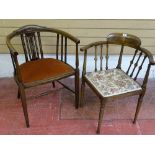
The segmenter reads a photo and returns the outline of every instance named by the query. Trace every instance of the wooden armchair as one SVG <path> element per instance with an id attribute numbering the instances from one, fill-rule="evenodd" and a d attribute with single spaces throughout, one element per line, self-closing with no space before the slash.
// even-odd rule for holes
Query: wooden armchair
<path id="1" fill-rule="evenodd" d="M 14 69 L 14 78 L 18 86 L 18 98 L 21 98 L 26 124 L 27 127 L 29 127 L 29 121 L 26 102 L 25 89 L 28 88 L 47 83 L 52 82 L 55 88 L 55 80 L 61 84 L 66 88 L 75 94 L 75 107 L 78 108 L 79 102 L 79 73 L 78 44 L 81 42 L 77 38 L 63 31 L 57 29 L 44 27 L 35 25 L 28 25 L 20 28 L 8 35 L 6 42 L 11 54 L 12 62 Z M 44 58 L 44 54 L 42 41 L 44 36 L 49 37 L 56 40 L 51 42 L 52 46 L 54 45 L 55 58 Z M 67 63 L 68 47 L 68 41 L 73 46 L 75 53 L 75 67 L 73 67 Z M 25 58 L 25 63 L 20 64 L 18 60 L 18 51 L 12 41 L 18 39 L 22 48 Z M 75 91 L 72 90 L 60 81 L 59 80 L 70 76 L 75 76 Z"/>
<path id="2" fill-rule="evenodd" d="M 115 33 L 111 33 L 113 34 L 108 35 L 106 41 L 101 41 L 92 43 L 80 49 L 84 52 L 84 59 L 82 76 L 81 93 L 81 105 L 83 106 L 85 102 L 84 95 L 85 97 L 85 83 L 94 91 L 99 98 L 101 103 L 100 108 L 98 124 L 97 133 L 100 133 L 100 130 L 105 106 L 108 101 L 114 100 L 119 98 L 123 98 L 128 96 L 139 95 L 138 102 L 135 114 L 133 123 L 135 123 L 142 103 L 143 97 L 145 93 L 150 69 L 151 65 L 153 65 L 153 56 L 149 51 L 145 49 L 140 47 L 142 41 L 137 37 L 133 35 L 127 34 Z M 113 51 L 120 50 L 120 55 L 119 55 L 117 64 L 115 68 L 109 69 L 108 62 L 109 58 L 109 53 Z M 94 67 L 94 71 L 90 72 L 87 72 L 87 53 L 93 50 L 95 63 Z M 143 66 L 144 62 L 147 64 L 147 69 L 145 70 L 144 77 L 142 84 L 136 81 L 139 74 Z M 126 50 L 130 51 L 132 55 L 131 61 L 123 63 L 123 55 Z M 126 70 L 122 67 L 128 63 Z M 105 55 L 105 61 L 103 61 L 103 55 Z M 105 68 L 103 68 L 103 63 L 105 64 Z"/>

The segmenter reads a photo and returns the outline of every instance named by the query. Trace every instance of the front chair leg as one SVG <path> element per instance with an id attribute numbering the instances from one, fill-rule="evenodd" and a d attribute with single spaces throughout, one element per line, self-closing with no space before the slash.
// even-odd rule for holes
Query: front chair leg
<path id="1" fill-rule="evenodd" d="M 106 103 L 105 102 L 102 98 L 101 100 L 100 111 L 99 116 L 98 125 L 97 132 L 95 133 L 100 134 L 100 131 L 102 123 L 103 117 L 105 106 Z"/>
<path id="2" fill-rule="evenodd" d="M 135 124 L 140 110 L 142 103 L 144 95 L 144 93 L 141 93 L 143 94 L 139 94 L 141 95 L 139 96 L 137 105 L 135 114 L 133 122 Z"/>
<path id="3" fill-rule="evenodd" d="M 75 108 L 78 108 L 79 106 L 79 95 L 80 97 L 79 92 L 79 70 L 77 69 L 75 73 Z"/>
<path id="4" fill-rule="evenodd" d="M 27 127 L 29 127 L 29 121 L 27 109 L 26 98 L 24 87 L 21 85 L 20 84 L 20 89 L 21 99 L 23 110 L 26 124 Z"/>

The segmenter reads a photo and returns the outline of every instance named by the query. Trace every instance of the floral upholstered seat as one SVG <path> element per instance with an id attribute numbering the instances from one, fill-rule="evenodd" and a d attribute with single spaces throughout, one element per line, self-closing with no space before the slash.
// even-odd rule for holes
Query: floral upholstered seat
<path id="1" fill-rule="evenodd" d="M 137 91 L 142 89 L 140 85 L 135 81 L 127 75 L 122 70 L 118 69 L 108 69 L 110 70 L 105 70 L 101 71 L 93 72 L 86 73 L 85 77 L 96 89 L 103 97 L 108 97 L 122 94 L 130 92 Z"/>

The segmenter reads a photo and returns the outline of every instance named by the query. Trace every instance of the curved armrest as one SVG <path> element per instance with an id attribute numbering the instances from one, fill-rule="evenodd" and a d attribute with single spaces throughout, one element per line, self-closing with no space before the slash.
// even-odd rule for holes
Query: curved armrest
<path id="1" fill-rule="evenodd" d="M 11 54 L 15 57 L 17 57 L 18 53 L 14 48 L 12 45 L 7 43 L 8 46 Z"/>
<path id="2" fill-rule="evenodd" d="M 97 42 L 93 42 L 81 48 L 80 47 L 80 51 L 84 51 L 94 46 L 103 45 L 103 44 L 107 44 L 107 41 L 99 41 Z"/>
<path id="3" fill-rule="evenodd" d="M 70 39 L 74 42 L 78 44 L 80 43 L 80 40 L 72 35 L 68 33 L 61 30 L 57 30 L 55 28 L 55 31 L 57 31 L 57 32 L 62 34 Z M 54 30 L 54 29 L 53 28 L 53 30 Z"/>
<path id="4" fill-rule="evenodd" d="M 64 35 L 65 36 L 72 40 L 72 41 L 76 43 L 80 43 L 80 40 L 72 35 L 62 30 L 61 30 L 54 28 L 48 28 L 43 26 L 33 25 L 26 25 L 22 27 L 17 30 L 14 31 L 7 37 L 11 38 L 18 34 L 20 34 L 23 30 L 23 32 L 26 31 L 30 30 L 31 31 L 46 32 L 53 32 Z"/>
<path id="5" fill-rule="evenodd" d="M 151 52 L 144 48 L 140 47 L 141 52 L 142 51 L 147 55 L 151 65 L 155 65 L 155 62 L 153 56 Z"/>
<path id="6" fill-rule="evenodd" d="M 18 53 L 14 48 L 10 42 L 10 39 L 7 37 L 6 43 L 9 49 L 12 56 L 11 56 L 15 64 L 18 65 L 18 58 L 17 60 Z"/>
<path id="7" fill-rule="evenodd" d="M 48 30 L 52 32 L 55 32 L 63 35 L 67 37 L 72 40 L 72 41 L 76 43 L 80 43 L 80 40 L 72 35 L 64 31 L 53 28 L 45 28 Z"/>

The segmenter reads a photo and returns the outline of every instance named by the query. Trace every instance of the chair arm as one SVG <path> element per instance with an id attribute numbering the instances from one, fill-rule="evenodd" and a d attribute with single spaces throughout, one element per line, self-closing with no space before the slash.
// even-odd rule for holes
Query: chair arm
<path id="1" fill-rule="evenodd" d="M 8 49 L 9 47 L 10 52 L 14 59 L 17 59 L 18 53 L 14 48 L 12 45 L 7 43 Z"/>
<path id="2" fill-rule="evenodd" d="M 84 51 L 94 46 L 103 45 L 103 44 L 107 44 L 107 41 L 96 41 L 98 42 L 93 42 L 81 48 L 80 47 L 80 51 Z"/>
<path id="3" fill-rule="evenodd" d="M 148 50 L 144 48 L 140 47 L 140 50 L 146 54 L 147 55 L 151 65 L 155 65 L 155 63 L 152 53 Z"/>
<path id="4" fill-rule="evenodd" d="M 59 34 L 61 34 L 67 37 L 72 40 L 72 41 L 76 43 L 80 43 L 80 40 L 72 35 L 62 30 L 57 29 L 55 28 L 51 28 L 43 27 L 43 31 L 46 31 L 55 32 Z M 39 25 L 39 27 L 40 27 L 40 26 Z"/>
<path id="5" fill-rule="evenodd" d="M 11 54 L 11 56 L 14 65 L 16 65 L 17 68 L 19 65 L 17 56 L 18 56 L 18 52 L 14 48 L 10 42 L 9 36 L 7 37 L 6 43 L 8 47 Z M 15 67 L 15 66 L 14 66 Z M 15 69 L 15 68 L 14 69 Z"/>

